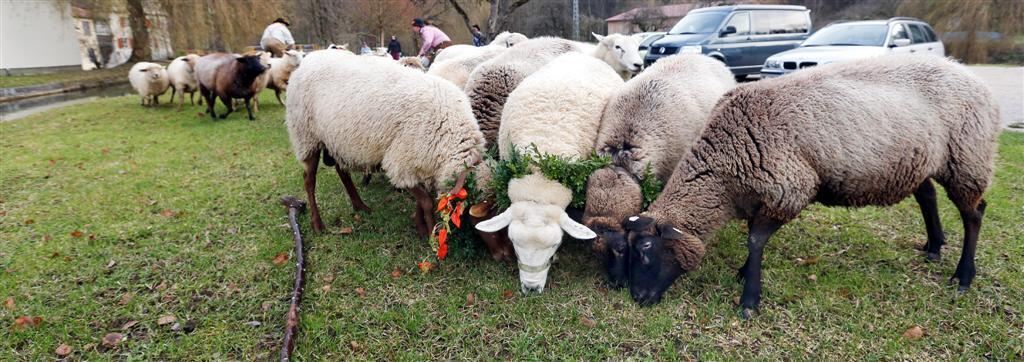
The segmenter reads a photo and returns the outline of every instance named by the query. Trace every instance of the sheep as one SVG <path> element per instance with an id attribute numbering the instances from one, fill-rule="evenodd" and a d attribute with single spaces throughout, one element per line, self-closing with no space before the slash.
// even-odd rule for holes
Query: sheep
<path id="1" fill-rule="evenodd" d="M 407 57 L 401 57 L 398 61 L 399 65 L 424 72 L 426 71 L 422 62 L 418 57 L 409 56 Z"/>
<path id="2" fill-rule="evenodd" d="M 467 44 L 458 44 L 452 45 L 444 49 L 437 54 L 434 59 L 434 63 L 438 63 L 444 61 L 461 57 L 479 55 L 484 52 L 496 49 L 503 49 L 512 47 L 512 46 L 528 39 L 525 35 L 518 33 L 503 32 L 495 36 L 495 38 L 488 45 L 479 47 Z"/>
<path id="3" fill-rule="evenodd" d="M 260 84 L 256 84 L 257 78 L 265 72 L 267 68 L 263 63 L 260 55 L 237 56 L 225 53 L 212 53 L 199 58 L 196 63 L 195 70 L 196 78 L 200 87 L 200 94 L 207 100 L 207 111 L 215 121 L 217 116 L 214 110 L 214 97 L 219 97 L 228 111 L 219 117 L 224 120 L 233 111 L 232 98 L 243 98 L 250 120 L 256 120 L 253 116 L 250 101 L 256 94 L 253 89 Z"/>
<path id="4" fill-rule="evenodd" d="M 614 90 L 624 83 L 608 65 L 593 57 L 579 53 L 570 53 L 557 58 L 526 79 L 509 95 L 499 134 L 499 154 L 504 160 L 509 157 L 513 149 L 523 150 L 535 147 L 537 152 L 573 159 L 587 158 L 592 152 L 602 109 Z M 571 219 L 565 211 L 572 199 L 572 191 L 565 186 L 547 178 L 536 169 L 532 174 L 511 180 L 508 185 L 508 196 L 512 203 L 508 209 L 493 218 L 476 224 L 476 229 L 485 232 L 496 232 L 506 227 L 519 261 L 520 279 L 523 292 L 543 292 L 551 260 L 562 239 L 562 229 L 576 239 L 590 239 L 596 236 L 591 230 Z"/>
<path id="5" fill-rule="evenodd" d="M 614 68 L 623 79 L 629 79 L 618 70 L 639 71 L 640 67 L 626 68 L 628 64 L 636 65 L 639 58 L 638 46 L 627 37 L 616 34 L 605 37 L 594 35 L 601 41 L 596 45 L 590 45 L 558 38 L 541 37 L 524 41 L 493 58 L 481 64 L 471 73 L 464 89 L 473 103 L 474 114 L 479 122 L 488 144 L 493 144 L 496 139 L 505 100 L 510 92 L 525 78 L 559 55 L 569 52 L 582 52 L 602 60 Z"/>
<path id="6" fill-rule="evenodd" d="M 266 73 L 268 76 L 266 88 L 274 90 L 276 98 L 281 105 L 285 104 L 281 101 L 280 94 L 285 91 L 292 72 L 301 64 L 304 53 L 293 50 L 284 51 L 283 57 L 279 58 L 272 58 L 269 60 L 270 68 Z"/>
<path id="7" fill-rule="evenodd" d="M 481 161 L 485 143 L 472 114 L 466 95 L 448 82 L 399 65 L 394 60 L 376 57 L 362 57 L 338 51 L 315 51 L 306 56 L 301 66 L 293 73 L 287 89 L 286 110 L 286 124 L 294 153 L 305 169 L 304 179 L 311 210 L 311 222 L 314 230 L 321 232 L 324 228 L 315 198 L 315 182 L 321 151 L 326 165 L 335 167 L 356 210 L 370 211 L 359 196 L 347 170 L 381 168 L 395 187 L 410 190 L 416 199 L 416 229 L 421 236 L 427 236 L 433 226 L 434 200 L 427 193 L 441 189 L 453 176 L 458 175 L 453 190 L 461 189 L 469 168 Z"/>
<path id="8" fill-rule="evenodd" d="M 132 66 L 129 72 L 129 81 L 132 87 L 138 92 L 141 97 L 141 104 L 144 106 L 159 105 L 159 96 L 165 93 L 169 86 L 167 71 L 159 64 L 147 62 L 138 62 Z"/>
<path id="9" fill-rule="evenodd" d="M 630 246 L 630 293 L 640 304 L 656 304 L 678 275 L 697 269 L 705 252 L 704 240 L 731 219 L 747 219 L 749 230 L 747 259 L 737 276 L 745 282 L 740 302 L 745 317 L 753 317 L 761 297 L 761 266 L 763 249 L 769 237 L 814 201 L 830 206 L 888 206 L 914 195 L 921 209 L 929 239 L 924 248 L 928 259 L 938 259 L 944 237 L 938 217 L 933 180 L 941 184 L 959 211 L 964 224 L 964 248 L 951 282 L 958 279 L 960 292 L 968 289 L 975 274 L 974 254 L 986 203 L 982 197 L 991 180 L 996 143 L 1000 127 L 998 108 L 988 88 L 962 65 L 935 56 L 893 55 L 825 65 L 779 78 L 740 86 L 725 94 L 710 114 L 707 129 L 679 165 L 664 190 L 645 213 L 625 220 Z"/>
<path id="10" fill-rule="evenodd" d="M 507 48 L 492 46 L 478 47 L 483 50 L 478 53 L 466 54 L 443 61 L 436 61 L 430 68 L 427 73 L 450 81 L 461 89 L 464 89 L 471 73 L 476 67 L 482 63 L 495 57 L 504 52 Z"/>
<path id="11" fill-rule="evenodd" d="M 198 89 L 198 85 L 194 75 L 194 66 L 199 57 L 197 54 L 189 54 L 175 59 L 168 65 L 167 69 L 168 77 L 172 93 L 171 98 L 172 102 L 176 93 L 179 95 L 177 110 L 181 111 L 184 99 L 184 94 L 188 92 L 191 105 L 195 105 L 194 97 L 195 93 Z M 202 103 L 202 96 L 200 99 L 200 106 Z"/>
<path id="12" fill-rule="evenodd" d="M 702 55 L 685 54 L 666 57 L 629 81 L 614 94 L 605 107 L 595 146 L 598 154 L 611 157 L 615 166 L 629 177 L 614 173 L 592 176 L 588 188 L 586 207 L 582 221 L 599 235 L 592 245 L 595 252 L 604 256 L 610 282 L 614 288 L 626 285 L 628 255 L 622 235 L 621 222 L 625 217 L 638 214 L 643 206 L 638 182 L 649 168 L 651 175 L 662 184 L 668 180 L 680 159 L 696 141 L 705 127 L 708 115 L 718 99 L 727 91 L 735 86 L 735 79 L 727 67 L 719 61 Z M 622 195 L 624 191 L 635 192 L 635 195 Z M 626 203 L 623 199 L 640 201 Z"/>

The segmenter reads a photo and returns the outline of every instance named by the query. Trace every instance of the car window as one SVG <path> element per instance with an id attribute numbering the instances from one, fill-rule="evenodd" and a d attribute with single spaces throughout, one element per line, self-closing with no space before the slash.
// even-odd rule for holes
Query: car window
<path id="1" fill-rule="evenodd" d="M 746 36 L 750 35 L 750 14 L 747 12 L 740 12 L 738 13 L 734 13 L 727 23 L 723 26 L 722 30 L 730 26 L 735 27 L 736 31 L 735 33 L 724 35 L 724 37 Z"/>
<path id="2" fill-rule="evenodd" d="M 695 13 L 691 12 L 678 22 L 668 33 L 671 34 L 696 34 L 713 33 L 727 14 L 723 12 L 709 12 Z"/>
<path id="3" fill-rule="evenodd" d="M 928 40 L 928 42 L 937 42 L 938 38 L 931 27 L 926 25 L 922 25 L 923 29 L 925 30 L 925 34 Z"/>
<path id="4" fill-rule="evenodd" d="M 902 24 L 895 24 L 892 31 L 891 39 L 895 40 L 898 39 L 909 39 L 905 26 Z"/>
<path id="5" fill-rule="evenodd" d="M 757 35 L 780 34 L 807 33 L 810 28 L 810 22 L 805 12 L 801 11 L 757 11 L 753 13 L 752 34 Z"/>
<path id="6" fill-rule="evenodd" d="M 928 42 L 925 37 L 924 32 L 919 25 L 913 24 L 906 24 L 910 29 L 911 39 L 914 44 L 920 43 L 924 43 Z"/>

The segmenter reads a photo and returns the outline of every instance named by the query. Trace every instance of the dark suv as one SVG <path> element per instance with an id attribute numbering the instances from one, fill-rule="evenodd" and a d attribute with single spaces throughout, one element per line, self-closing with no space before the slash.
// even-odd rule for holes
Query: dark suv
<path id="1" fill-rule="evenodd" d="M 652 44 L 645 58 L 645 64 L 649 65 L 662 57 L 678 53 L 704 54 L 723 61 L 737 77 L 743 77 L 749 74 L 757 74 L 768 57 L 774 54 L 795 48 L 809 36 L 811 28 L 810 11 L 802 6 L 776 5 L 734 5 L 703 8 L 692 10 L 671 29 L 666 36 Z"/>

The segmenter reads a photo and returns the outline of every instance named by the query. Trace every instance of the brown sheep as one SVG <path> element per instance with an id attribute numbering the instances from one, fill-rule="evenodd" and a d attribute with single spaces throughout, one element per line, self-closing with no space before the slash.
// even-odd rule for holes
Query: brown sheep
<path id="1" fill-rule="evenodd" d="M 760 303 L 762 250 L 771 235 L 812 203 L 851 207 L 892 205 L 914 194 L 924 217 L 928 239 L 925 249 L 929 259 L 938 259 L 944 239 L 938 215 L 932 179 L 942 185 L 962 216 L 965 232 L 963 251 L 952 280 L 959 280 L 960 292 L 968 289 L 975 275 L 974 253 L 986 204 L 982 197 L 991 180 L 996 143 L 1000 127 L 999 112 L 988 89 L 963 66 L 935 56 L 885 56 L 827 65 L 779 78 L 745 85 L 728 92 L 711 113 L 707 128 L 689 155 L 681 161 L 663 192 L 644 214 L 625 220 L 630 246 L 630 293 L 639 304 L 656 304 L 679 275 L 697 269 L 704 254 L 704 239 L 732 219 L 746 219 L 749 228 L 747 260 L 737 274 L 745 282 L 740 302 L 745 317 L 751 317 Z"/>
<path id="2" fill-rule="evenodd" d="M 252 114 L 251 99 L 256 95 L 254 86 L 258 77 L 265 72 L 267 68 L 261 61 L 259 54 L 255 55 L 238 56 L 225 53 L 213 53 L 199 58 L 196 62 L 195 70 L 196 78 L 199 83 L 201 94 L 207 102 L 207 111 L 215 121 L 217 116 L 214 110 L 215 98 L 220 98 L 227 109 L 226 113 L 220 115 L 221 120 L 226 118 L 233 110 L 232 98 L 240 98 L 244 99 L 249 119 L 256 120 Z"/>

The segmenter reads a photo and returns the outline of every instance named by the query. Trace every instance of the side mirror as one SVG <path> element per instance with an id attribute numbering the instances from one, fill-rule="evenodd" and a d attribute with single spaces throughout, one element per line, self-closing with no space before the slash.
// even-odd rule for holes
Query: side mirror
<path id="1" fill-rule="evenodd" d="M 737 29 L 733 26 L 727 26 L 720 32 L 720 36 L 723 36 L 737 33 Z"/>
<path id="2" fill-rule="evenodd" d="M 907 46 L 911 44 L 911 40 L 909 39 L 901 38 L 903 39 L 894 39 L 891 44 L 890 47 L 903 47 Z"/>

